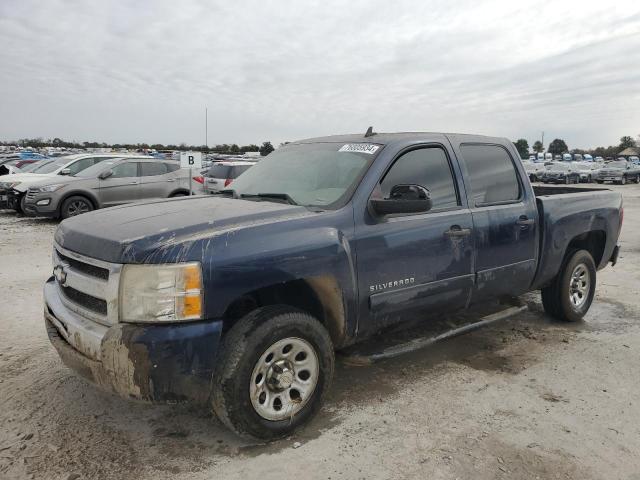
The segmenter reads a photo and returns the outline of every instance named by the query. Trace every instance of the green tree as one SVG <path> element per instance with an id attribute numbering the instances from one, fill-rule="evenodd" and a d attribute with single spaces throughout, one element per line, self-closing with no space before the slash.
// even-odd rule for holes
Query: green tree
<path id="1" fill-rule="evenodd" d="M 624 136 L 620 138 L 620 142 L 619 149 L 622 150 L 628 148 L 634 148 L 638 145 L 636 145 L 636 141 L 630 136 Z"/>
<path id="2" fill-rule="evenodd" d="M 539 141 L 539 140 L 535 142 L 532 148 L 533 148 L 534 152 L 539 153 L 543 152 L 544 151 L 544 147 L 541 141 Z"/>
<path id="3" fill-rule="evenodd" d="M 525 139 L 518 139 L 514 144 L 519 153 L 521 158 L 523 159 L 527 159 L 529 154 L 529 148 L 528 141 Z"/>
<path id="4" fill-rule="evenodd" d="M 268 142 L 263 142 L 262 146 L 261 146 L 259 151 L 261 156 L 265 156 L 274 151 L 274 148 L 271 142 L 267 141 Z"/>
<path id="5" fill-rule="evenodd" d="M 564 153 L 568 151 L 568 147 L 564 140 L 556 138 L 550 143 L 547 151 L 553 155 L 560 154 Z"/>

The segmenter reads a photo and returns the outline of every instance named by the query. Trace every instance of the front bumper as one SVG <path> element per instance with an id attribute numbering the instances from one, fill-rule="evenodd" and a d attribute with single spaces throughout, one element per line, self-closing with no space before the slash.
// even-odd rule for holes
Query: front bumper
<path id="1" fill-rule="evenodd" d="M 53 218 L 58 216 L 58 211 L 59 197 L 54 193 L 43 192 L 45 193 L 28 193 L 24 203 L 24 213 L 31 216 L 40 216 Z"/>
<path id="2" fill-rule="evenodd" d="M 156 325 L 118 324 L 108 327 L 89 320 L 68 309 L 61 300 L 60 288 L 52 277 L 45 283 L 44 292 L 45 305 L 44 314 L 46 327 L 49 338 L 65 365 L 100 387 L 123 397 L 156 402 L 191 401 L 195 403 L 206 403 L 210 397 L 214 364 L 222 332 L 222 321 L 212 321 L 180 324 Z"/>
<path id="3" fill-rule="evenodd" d="M 565 183 L 566 181 L 566 177 L 562 176 L 564 177 L 543 177 L 542 179 L 543 183 Z"/>

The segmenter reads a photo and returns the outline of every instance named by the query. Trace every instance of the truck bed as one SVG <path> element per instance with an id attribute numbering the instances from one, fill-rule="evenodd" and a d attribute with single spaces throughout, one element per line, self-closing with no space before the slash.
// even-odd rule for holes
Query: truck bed
<path id="1" fill-rule="evenodd" d="M 544 287 L 557 273 L 569 244 L 578 242 L 582 249 L 587 242 L 594 242 L 604 246 L 602 255 L 594 260 L 598 269 L 603 268 L 610 259 L 615 247 L 621 223 L 622 198 L 620 194 L 605 188 L 596 188 L 565 186 L 554 187 L 546 186 L 533 186 L 540 220 L 539 247 L 539 262 L 532 289 Z"/>

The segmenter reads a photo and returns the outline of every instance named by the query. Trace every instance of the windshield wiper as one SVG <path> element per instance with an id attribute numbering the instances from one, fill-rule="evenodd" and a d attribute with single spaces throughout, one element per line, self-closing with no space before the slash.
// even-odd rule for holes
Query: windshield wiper
<path id="1" fill-rule="evenodd" d="M 255 194 L 240 194 L 240 198 L 254 198 L 270 200 L 273 199 L 278 200 L 282 200 L 292 205 L 298 205 L 288 194 L 284 193 L 259 193 Z"/>

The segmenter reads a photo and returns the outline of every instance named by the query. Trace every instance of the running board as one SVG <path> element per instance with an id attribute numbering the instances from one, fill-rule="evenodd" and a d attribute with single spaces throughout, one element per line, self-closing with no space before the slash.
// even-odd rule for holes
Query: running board
<path id="1" fill-rule="evenodd" d="M 479 321 L 462 326 L 448 331 L 433 337 L 427 337 L 417 338 L 408 342 L 389 347 L 379 352 L 366 355 L 356 353 L 343 357 L 346 364 L 355 365 L 368 365 L 384 359 L 388 359 L 419 350 L 444 340 L 452 338 L 465 333 L 470 332 L 489 325 L 512 317 L 527 310 L 528 306 L 512 306 L 501 311 L 482 317 Z"/>

